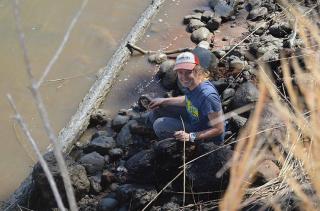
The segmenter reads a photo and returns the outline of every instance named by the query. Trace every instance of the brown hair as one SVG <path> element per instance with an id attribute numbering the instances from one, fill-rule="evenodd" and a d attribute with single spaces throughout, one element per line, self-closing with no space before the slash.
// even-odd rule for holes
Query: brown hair
<path id="1" fill-rule="evenodd" d="M 195 73 L 201 77 L 201 80 L 207 80 L 209 77 L 209 72 L 204 69 L 201 65 L 196 65 L 193 70 L 194 72 L 195 70 Z"/>

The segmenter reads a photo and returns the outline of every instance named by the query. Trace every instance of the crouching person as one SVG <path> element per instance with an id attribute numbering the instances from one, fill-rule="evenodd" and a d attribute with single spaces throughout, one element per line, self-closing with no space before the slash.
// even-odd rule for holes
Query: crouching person
<path id="1" fill-rule="evenodd" d="M 216 89 L 212 83 L 205 79 L 205 74 L 204 69 L 200 66 L 198 57 L 192 53 L 186 52 L 178 55 L 174 69 L 177 73 L 179 81 L 184 88 L 184 96 L 165 98 L 157 98 L 150 101 L 149 108 L 153 110 L 149 113 L 148 120 L 153 126 L 154 131 L 159 139 L 163 139 L 173 137 L 181 141 L 188 141 L 192 142 L 197 141 L 212 141 L 217 145 L 222 144 L 224 137 L 224 125 L 223 114 L 220 97 Z"/>

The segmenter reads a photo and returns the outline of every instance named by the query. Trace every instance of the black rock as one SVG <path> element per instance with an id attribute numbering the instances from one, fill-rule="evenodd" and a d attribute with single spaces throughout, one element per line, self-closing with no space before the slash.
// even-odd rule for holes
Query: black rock
<path id="1" fill-rule="evenodd" d="M 91 141 L 96 138 L 100 136 L 111 137 L 113 137 L 114 134 L 113 133 L 111 130 L 111 129 L 109 130 L 102 130 L 98 131 L 92 135 L 91 140 Z"/>
<path id="2" fill-rule="evenodd" d="M 98 194 L 102 189 L 101 184 L 101 175 L 99 174 L 94 176 L 89 177 L 90 184 L 91 190 L 94 194 Z"/>
<path id="3" fill-rule="evenodd" d="M 112 128 L 116 131 L 122 130 L 121 129 L 130 119 L 130 117 L 125 115 L 117 115 L 112 121 Z"/>
<path id="4" fill-rule="evenodd" d="M 109 153 L 110 157 L 113 161 L 116 160 L 117 160 L 122 157 L 123 153 L 123 150 L 120 148 L 113 148 L 115 149 L 110 149 L 108 153 Z"/>
<path id="5" fill-rule="evenodd" d="M 140 186 L 132 184 L 124 184 L 120 186 L 119 186 L 116 191 L 117 198 L 122 204 L 131 200 L 132 196 L 137 189 L 141 187 Z"/>
<path id="6" fill-rule="evenodd" d="M 95 175 L 102 171 L 103 168 L 105 163 L 104 157 L 100 155 L 100 154 L 96 152 L 92 152 L 92 153 L 87 154 L 82 157 L 79 159 L 79 163 L 83 165 L 84 166 L 86 170 L 89 175 Z"/>
<path id="7" fill-rule="evenodd" d="M 209 21 L 214 15 L 214 13 L 212 11 L 208 10 L 204 12 L 201 17 L 201 21 L 205 22 L 205 23 Z"/>
<path id="8" fill-rule="evenodd" d="M 106 114 L 105 110 L 101 109 L 99 109 L 93 113 L 90 118 L 90 126 L 105 125 L 108 121 L 109 120 Z"/>
<path id="9" fill-rule="evenodd" d="M 121 130 L 118 134 L 116 138 L 116 144 L 118 147 L 125 148 L 132 144 L 133 144 L 133 137 L 130 130 L 130 125 L 133 124 L 137 124 L 137 121 L 135 120 L 131 120 L 124 126 L 123 126 Z"/>
<path id="10" fill-rule="evenodd" d="M 214 152 L 197 160 L 190 164 L 190 169 L 189 167 L 187 171 L 186 176 L 192 186 L 193 191 L 213 191 L 217 192 L 218 191 L 222 191 L 226 189 L 228 182 L 228 172 L 225 172 L 222 176 L 218 178 L 217 174 L 224 166 L 229 160 L 232 156 L 232 150 L 227 147 L 220 148 L 220 147 L 210 142 L 208 143 L 202 143 L 198 146 L 196 155 L 199 156 L 209 152 L 215 151 Z M 213 198 L 218 198 L 221 196 L 219 195 Z"/>
<path id="11" fill-rule="evenodd" d="M 247 118 L 243 117 L 240 116 L 235 114 L 234 116 L 230 118 L 229 123 L 230 128 L 232 132 L 239 132 L 240 129 L 243 128 L 247 121 Z"/>
<path id="12" fill-rule="evenodd" d="M 212 32 L 213 32 L 219 28 L 221 24 L 222 20 L 220 16 L 214 15 L 207 23 L 206 27 Z"/>
<path id="13" fill-rule="evenodd" d="M 291 34 L 292 30 L 289 24 L 284 22 L 280 22 L 282 23 L 276 23 L 272 25 L 269 29 L 270 34 L 275 37 L 280 38 L 284 38 Z"/>
<path id="14" fill-rule="evenodd" d="M 99 202 L 98 209 L 100 211 L 112 211 L 116 210 L 119 204 L 119 203 L 116 199 L 112 198 L 104 198 Z"/>
<path id="15" fill-rule="evenodd" d="M 110 149 L 114 148 L 116 145 L 115 141 L 112 137 L 100 136 L 98 137 L 93 139 L 84 150 L 84 153 L 88 153 L 96 151 L 97 152 L 102 155 L 106 155 Z"/>
<path id="16" fill-rule="evenodd" d="M 156 178 L 155 172 L 155 168 L 154 164 L 155 160 L 155 152 L 152 150 L 144 150 L 136 154 L 129 159 L 127 161 L 125 165 L 128 171 L 129 180 L 134 182 L 141 183 L 154 183 Z"/>
<path id="17" fill-rule="evenodd" d="M 50 187 L 49 183 L 45 174 L 40 164 L 38 162 L 34 167 L 32 173 L 32 177 L 34 184 L 34 190 L 29 194 L 30 198 L 29 202 L 31 205 L 30 209 L 39 210 L 51 210 L 51 208 L 57 207 L 56 202 Z M 76 199 L 79 200 L 86 194 L 89 193 L 90 185 L 85 168 L 81 165 L 78 164 L 72 159 L 68 156 L 65 156 L 65 160 L 75 195 Z M 63 181 L 60 170 L 58 166 L 55 158 L 52 152 L 51 152 L 44 155 L 44 159 L 45 159 L 56 183 L 64 204 L 67 204 L 67 199 L 66 195 Z"/>

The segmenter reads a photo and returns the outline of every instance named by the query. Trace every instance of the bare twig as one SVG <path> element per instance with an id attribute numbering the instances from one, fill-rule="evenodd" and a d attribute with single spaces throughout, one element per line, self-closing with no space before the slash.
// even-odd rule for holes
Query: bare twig
<path id="1" fill-rule="evenodd" d="M 88 1 L 89 0 L 83 0 L 81 7 L 78 11 L 70 24 L 60 45 L 56 52 L 45 69 L 37 84 L 36 83 L 36 88 L 39 88 L 50 71 L 52 67 L 58 59 L 68 40 L 71 32 L 78 20 L 82 12 L 86 6 Z"/>
<path id="2" fill-rule="evenodd" d="M 35 140 L 33 138 L 24 120 L 18 111 L 16 106 L 10 94 L 7 94 L 7 97 L 10 104 L 15 113 L 15 120 L 18 122 L 27 138 L 31 144 L 35 152 L 47 178 L 48 178 L 49 183 L 58 206 L 60 210 L 64 211 L 66 210 L 64 206 L 60 195 L 58 190 L 54 179 L 45 160 L 42 155 L 37 145 Z"/>
<path id="3" fill-rule="evenodd" d="M 134 50 L 144 55 L 159 53 L 159 51 L 147 51 L 137 46 L 132 44 L 133 43 L 128 43 L 127 46 L 130 50 Z M 165 54 L 168 55 L 179 53 L 185 52 L 188 51 L 192 51 L 192 48 L 181 48 L 177 49 L 168 51 L 160 51 L 160 52 Z"/>
<path id="4" fill-rule="evenodd" d="M 150 205 L 150 204 L 154 202 L 163 191 L 174 181 L 184 172 L 182 171 L 180 171 L 170 182 L 165 185 L 161 191 L 159 191 L 159 192 L 145 207 L 141 210 L 143 211 L 147 209 Z"/>
<path id="5" fill-rule="evenodd" d="M 74 211 L 78 210 L 71 182 L 65 162 L 62 153 L 61 149 L 61 145 L 57 141 L 56 136 L 52 128 L 49 120 L 48 115 L 43 102 L 39 91 L 39 87 L 36 82 L 32 74 L 30 62 L 25 44 L 24 34 L 22 30 L 21 24 L 21 20 L 19 8 L 17 0 L 14 0 L 13 3 L 14 9 L 15 21 L 19 38 L 19 43 L 23 51 L 24 58 L 24 62 L 26 66 L 26 70 L 28 74 L 31 85 L 31 92 L 33 97 L 44 126 L 46 132 L 50 140 L 53 145 L 53 151 L 59 168 L 61 172 L 69 204 L 70 210 Z"/>
<path id="6" fill-rule="evenodd" d="M 186 186 L 185 188 L 186 182 L 186 164 L 185 166 L 186 158 L 186 152 L 185 154 L 186 148 L 185 150 L 186 146 L 186 140 L 184 136 L 183 145 L 183 167 L 184 165 L 183 172 L 183 193 L 184 191 L 183 198 L 183 206 L 185 206 L 185 198 Z M 180 114 L 181 123 L 182 122 L 183 129 L 184 133 L 186 131 L 185 128 L 184 122 Z"/>

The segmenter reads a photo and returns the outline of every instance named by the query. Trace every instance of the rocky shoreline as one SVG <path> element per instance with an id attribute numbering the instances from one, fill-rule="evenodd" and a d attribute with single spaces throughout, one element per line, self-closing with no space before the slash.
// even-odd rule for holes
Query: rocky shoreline
<path id="1" fill-rule="evenodd" d="M 239 114 L 234 113 L 228 120 L 225 142 L 223 146 L 217 146 L 212 143 L 186 144 L 186 158 L 189 163 L 186 172 L 186 202 L 183 208 L 183 183 L 182 170 L 183 144 L 172 139 L 158 140 L 153 131 L 144 124 L 146 116 L 145 102 L 146 96 L 142 96 L 130 109 L 121 109 L 116 117 L 112 119 L 107 118 L 103 110 L 98 110 L 91 118 L 89 128 L 76 144 L 70 155 L 66 156 L 66 161 L 80 211 L 99 210 L 103 211 L 112 210 L 179 210 L 197 210 L 200 205 L 202 210 L 217 210 L 218 203 L 227 187 L 230 173 L 226 167 L 228 162 L 232 156 L 241 129 L 245 126 L 250 114 L 254 110 L 254 106 L 249 107 L 246 112 Z M 283 18 L 283 7 L 274 0 L 239 1 L 209 0 L 207 8 L 194 8 L 194 13 L 184 17 L 183 22 L 186 26 L 186 30 L 191 34 L 191 41 L 200 46 L 208 48 L 217 59 L 210 66 L 210 80 L 216 87 L 221 97 L 225 114 L 243 106 L 253 105 L 259 97 L 259 91 L 256 86 L 258 71 L 258 62 L 268 65 L 279 86 L 283 82 L 280 64 L 280 54 L 294 55 L 303 44 L 292 27 L 292 23 Z M 33 170 L 33 186 L 27 207 L 36 210 L 49 210 L 57 207 L 44 173 L 40 165 L 36 164 Z M 174 61 L 169 56 L 162 54 L 150 56 L 149 61 L 161 65 L 158 75 L 163 86 L 167 91 L 167 96 L 175 96 L 181 94 L 177 81 L 177 77 L 173 69 Z M 277 116 L 274 106 L 270 102 L 264 110 L 258 127 L 263 130 L 272 127 L 276 128 L 266 136 L 260 135 L 257 139 L 266 145 L 271 138 L 276 143 L 281 141 L 285 133 L 285 128 L 279 126 L 284 125 Z M 258 187 L 277 177 L 280 170 L 279 163 L 274 161 L 271 151 L 257 170 L 257 176 L 249 187 Z M 246 13 L 246 19 L 241 21 L 246 24 L 248 31 L 239 35 L 237 45 L 226 45 L 222 47 L 216 47 L 221 43 L 226 43 L 230 37 L 227 33 L 221 40 L 217 39 L 221 25 L 228 25 L 232 28 L 236 28 L 240 21 L 239 16 Z M 45 157 L 66 203 L 62 179 L 53 155 L 49 153 Z M 243 209 L 257 209 L 266 205 L 253 202 Z M 306 10 L 312 6 L 312 1 L 307 1 L 300 7 Z M 155 97 L 158 93 L 150 93 L 147 97 Z"/>

